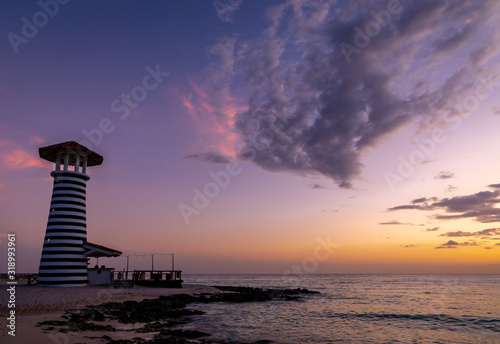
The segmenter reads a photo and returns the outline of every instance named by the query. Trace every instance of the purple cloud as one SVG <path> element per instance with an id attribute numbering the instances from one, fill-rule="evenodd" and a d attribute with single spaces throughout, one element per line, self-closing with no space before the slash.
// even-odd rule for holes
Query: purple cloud
<path id="1" fill-rule="evenodd" d="M 444 211 L 444 213 L 435 215 L 434 218 L 440 220 L 448 220 L 470 218 L 476 221 L 484 223 L 500 222 L 500 208 L 496 208 L 496 204 L 500 202 L 500 190 L 496 189 L 492 191 L 482 191 L 471 195 L 459 196 L 448 198 L 439 199 L 435 197 L 431 198 L 427 198 L 425 202 L 420 202 L 417 204 L 402 205 L 389 208 L 388 211 L 409 210 L 426 210 L 424 211 L 439 210 Z"/>
<path id="2" fill-rule="evenodd" d="M 500 228 L 489 228 L 491 229 L 480 230 L 482 231 L 470 232 L 457 231 L 455 232 L 448 232 L 440 235 L 440 236 L 451 237 L 482 237 L 487 236 L 500 235 Z"/>
<path id="3" fill-rule="evenodd" d="M 434 179 L 438 179 L 443 180 L 450 179 L 455 177 L 454 173 L 447 171 L 440 171 L 434 178 Z"/>
<path id="4" fill-rule="evenodd" d="M 335 180 L 340 187 L 351 188 L 353 180 L 359 177 L 363 167 L 361 156 L 367 150 L 378 146 L 393 133 L 418 119 L 423 123 L 431 123 L 444 113 L 452 115 L 458 111 L 450 106 L 455 98 L 459 99 L 468 93 L 479 76 L 491 74 L 488 63 L 497 54 L 496 29 L 482 24 L 492 18 L 498 2 L 472 0 L 448 3 L 430 0 L 402 1 L 388 13 L 388 3 L 374 0 L 341 2 L 289 0 L 268 11 L 269 26 L 256 39 L 244 40 L 236 36 L 223 38 L 211 51 L 219 59 L 209 69 L 211 87 L 210 102 L 221 122 L 227 118 L 227 114 L 219 111 L 231 88 L 240 90 L 237 96 L 246 110 L 239 111 L 235 117 L 235 128 L 241 143 L 237 150 L 239 159 L 250 161 L 267 170 L 291 172 L 303 175 L 323 175 Z M 365 34 L 365 45 L 361 47 L 360 31 L 369 27 L 378 25 L 377 34 L 370 37 Z M 389 15 L 387 22 L 377 20 L 373 13 Z M 449 60 L 458 54 L 465 57 L 458 62 Z M 347 44 L 355 48 L 355 52 L 345 53 Z"/>
<path id="5" fill-rule="evenodd" d="M 229 159 L 221 154 L 214 152 L 199 152 L 201 153 L 197 153 L 189 155 L 183 158 L 186 160 L 190 160 L 218 164 L 230 164 L 231 162 Z"/>

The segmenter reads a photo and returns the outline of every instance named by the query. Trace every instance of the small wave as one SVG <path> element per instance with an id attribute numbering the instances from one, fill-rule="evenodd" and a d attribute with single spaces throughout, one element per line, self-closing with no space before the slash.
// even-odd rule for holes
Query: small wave
<path id="1" fill-rule="evenodd" d="M 381 314 L 375 313 L 336 313 L 329 316 L 344 319 L 364 319 L 378 321 L 392 320 L 411 321 L 421 321 L 434 324 L 432 325 L 440 325 L 445 328 L 454 327 L 470 327 L 478 329 L 484 329 L 496 332 L 500 332 L 500 319 L 481 317 L 469 317 L 467 316 L 459 317 L 442 314 L 395 314 L 385 313 Z"/>

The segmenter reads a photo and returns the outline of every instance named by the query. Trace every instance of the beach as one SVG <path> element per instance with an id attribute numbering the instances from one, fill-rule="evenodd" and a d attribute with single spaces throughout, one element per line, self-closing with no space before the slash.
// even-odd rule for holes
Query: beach
<path id="1" fill-rule="evenodd" d="M 53 288 L 18 285 L 16 292 L 16 337 L 9 336 L 3 323 L 0 343 L 112 344 L 203 343 L 207 344 L 266 343 L 270 344 L 399 343 L 497 344 L 500 331 L 500 275 L 223 275 L 187 275 L 182 289 L 139 287 L 117 289 L 93 286 L 68 288 Z M 9 313 L 5 306 L 8 293 L 1 292 L 2 318 Z M 301 287 L 317 292 L 302 292 Z"/>
<path id="2" fill-rule="evenodd" d="M 213 294 L 222 293 L 218 289 L 206 286 L 185 284 L 182 288 L 155 288 L 136 286 L 132 288 L 112 288 L 97 286 L 67 288 L 42 287 L 34 285 L 20 284 L 16 286 L 15 312 L 16 320 L 15 337 L 8 334 L 9 328 L 3 325 L 0 331 L 0 342 L 5 343 L 58 343 L 62 344 L 91 343 L 100 343 L 107 342 L 100 339 L 93 339 L 88 337 L 101 337 L 108 334 L 114 339 L 124 339 L 138 337 L 137 333 L 131 332 L 119 333 L 115 336 L 111 332 L 93 331 L 62 333 L 52 330 L 47 332 L 46 327 L 37 326 L 39 322 L 58 320 L 68 312 L 75 312 L 88 306 L 111 302 L 140 301 L 146 299 L 153 299 L 163 295 L 185 294 L 195 296 L 202 294 Z M 7 306 L 9 293 L 3 291 L 0 295 L 1 313 L 5 323 L 10 310 Z M 131 325 L 121 326 L 122 330 L 131 329 Z M 3 282 L 0 287 L 7 289 L 7 285 Z M 113 326 L 119 326 L 116 322 Z"/>
<path id="3" fill-rule="evenodd" d="M 98 343 L 118 344 L 149 343 L 185 344 L 206 343 L 214 344 L 227 343 L 235 344 L 250 343 L 274 343 L 268 340 L 221 340 L 213 339 L 210 329 L 202 331 L 198 330 L 193 322 L 194 317 L 203 317 L 206 312 L 192 308 L 199 304 L 212 305 L 240 305 L 244 303 L 266 303 L 270 301 L 288 302 L 303 301 L 302 296 L 319 294 L 315 291 L 298 288 L 259 288 L 243 286 L 223 286 L 211 287 L 199 284 L 184 284 L 182 288 L 168 288 L 135 286 L 131 288 L 111 288 L 103 286 L 68 287 L 59 288 L 22 284 L 16 284 L 15 289 L 15 308 L 2 307 L 2 313 L 8 315 L 14 309 L 14 318 L 6 318 L 7 325 L 2 330 L 0 337 L 3 343 L 55 343 L 59 344 Z M 9 304 L 10 292 L 2 293 L 2 304 Z M 13 287 L 4 283 L 3 287 L 8 289 Z"/>

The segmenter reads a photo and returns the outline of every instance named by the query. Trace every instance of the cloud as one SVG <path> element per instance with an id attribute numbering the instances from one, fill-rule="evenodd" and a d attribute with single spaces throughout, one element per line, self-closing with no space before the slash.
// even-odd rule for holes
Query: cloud
<path id="1" fill-rule="evenodd" d="M 449 198 L 438 199 L 437 197 L 428 198 L 423 202 L 416 204 L 410 204 L 397 206 L 389 208 L 388 211 L 409 210 L 419 210 L 430 211 L 435 210 L 444 211 L 444 213 L 434 215 L 434 218 L 440 220 L 449 220 L 469 218 L 482 223 L 500 222 L 500 208 L 496 208 L 496 204 L 500 202 L 500 190 L 494 186 L 498 184 L 493 184 L 489 186 L 495 190 L 491 191 L 482 191 L 474 194 Z"/>
<path id="2" fill-rule="evenodd" d="M 215 61 L 202 74 L 207 79 L 206 98 L 197 93 L 203 108 L 193 105 L 193 98 L 186 97 L 186 107 L 197 113 L 210 112 L 221 127 L 213 126 L 214 130 L 234 133 L 238 137 L 224 144 L 233 145 L 238 159 L 250 161 L 266 170 L 288 172 L 304 175 L 322 175 L 332 179 L 341 187 L 350 188 L 363 170 L 362 156 L 366 151 L 379 146 L 404 127 L 417 122 L 421 130 L 430 123 L 435 124 L 444 115 L 456 115 L 458 110 L 451 107 L 455 99 L 462 99 L 473 90 L 473 86 L 480 76 L 494 75 L 492 59 L 498 55 L 497 42 L 494 36 L 497 30 L 496 21 L 492 20 L 499 4 L 495 1 L 477 1 L 443 2 L 431 0 L 403 1 L 390 18 L 362 48 L 356 47 L 358 30 L 366 30 L 368 23 L 377 23 L 372 14 L 387 10 L 387 2 L 364 0 L 343 2 L 329 1 L 289 0 L 270 9 L 267 14 L 269 23 L 259 36 L 248 39 L 238 36 L 222 37 L 210 50 Z M 238 110 L 230 115 L 225 106 Z M 348 45 L 354 48 L 350 53 L 344 48 Z"/>
<path id="3" fill-rule="evenodd" d="M 30 144 L 38 145 L 39 146 L 45 143 L 46 141 L 45 139 L 39 136 L 34 136 L 29 139 Z"/>
<path id="4" fill-rule="evenodd" d="M 201 153 L 197 153 L 186 156 L 184 159 L 189 160 L 219 164 L 230 164 L 231 162 L 228 158 L 218 153 L 214 152 L 203 152 Z"/>
<path id="5" fill-rule="evenodd" d="M 385 222 L 377 223 L 380 225 L 408 225 L 419 226 L 421 225 L 417 225 L 412 223 L 403 223 L 398 221 L 392 220 L 394 221 Z"/>
<path id="6" fill-rule="evenodd" d="M 443 180 L 450 179 L 455 177 L 454 173 L 447 171 L 440 171 L 434 178 L 434 179 L 438 179 Z"/>
<path id="7" fill-rule="evenodd" d="M 315 189 L 324 189 L 325 187 L 323 185 L 319 184 L 313 184 L 309 185 L 310 188 Z"/>
<path id="8" fill-rule="evenodd" d="M 491 229 L 480 230 L 482 231 L 470 232 L 457 231 L 455 232 L 448 232 L 440 235 L 440 236 L 451 237 L 485 237 L 489 236 L 500 235 L 500 228 L 489 228 Z"/>
<path id="9" fill-rule="evenodd" d="M 49 163 L 45 161 L 22 149 L 14 149 L 4 153 L 0 156 L 0 160 L 4 166 L 10 169 L 21 169 L 34 167 L 38 167 L 47 168 Z"/>
<path id="10" fill-rule="evenodd" d="M 473 246 L 477 246 L 479 245 L 475 242 L 468 242 L 468 241 L 461 243 L 451 240 L 449 240 L 449 241 L 437 247 L 435 247 L 436 249 L 445 248 L 456 248 L 459 246 L 466 246 L 464 247 Z"/>
<path id="11" fill-rule="evenodd" d="M 452 185 L 448 185 L 445 191 L 446 192 L 453 192 L 457 190 L 458 189 L 457 187 Z"/>
<path id="12" fill-rule="evenodd" d="M 463 246 L 477 246 L 479 245 L 475 242 L 464 242 L 459 245 Z"/>
<path id="13" fill-rule="evenodd" d="M 339 211 L 336 209 L 332 209 L 330 210 L 322 210 L 322 212 L 329 213 L 336 213 Z"/>
<path id="14" fill-rule="evenodd" d="M 400 247 L 407 248 L 414 248 L 418 246 L 416 245 L 410 244 L 408 245 L 400 245 Z"/>
<path id="15" fill-rule="evenodd" d="M 429 232 L 438 231 L 440 227 L 432 227 L 434 228 L 430 228 L 426 229 L 426 232 Z"/>
<path id="16" fill-rule="evenodd" d="M 484 249 L 488 249 L 489 250 L 493 248 L 491 247 L 484 247 Z"/>
<path id="17" fill-rule="evenodd" d="M 449 240 L 449 241 L 439 246 L 435 247 L 435 249 L 450 248 L 455 248 L 460 245 L 459 244 L 458 242 L 451 240 Z"/>

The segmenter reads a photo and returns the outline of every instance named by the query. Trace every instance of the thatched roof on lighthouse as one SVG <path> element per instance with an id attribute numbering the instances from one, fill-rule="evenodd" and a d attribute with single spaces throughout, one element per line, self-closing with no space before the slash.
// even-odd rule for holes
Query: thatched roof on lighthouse
<path id="1" fill-rule="evenodd" d="M 73 151 L 77 152 L 82 155 L 87 155 L 87 166 L 93 166 L 102 164 L 103 158 L 101 155 L 74 141 L 69 141 L 61 143 L 52 145 L 40 148 L 39 147 L 39 152 L 40 158 L 53 162 L 56 162 L 58 152 L 63 151 Z M 70 166 L 76 164 L 76 161 L 73 157 L 69 162 Z"/>

